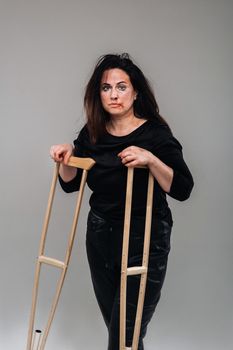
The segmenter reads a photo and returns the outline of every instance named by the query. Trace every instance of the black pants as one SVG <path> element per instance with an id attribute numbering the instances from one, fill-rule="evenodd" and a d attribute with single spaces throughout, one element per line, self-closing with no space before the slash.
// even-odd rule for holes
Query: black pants
<path id="1" fill-rule="evenodd" d="M 102 218 L 90 211 L 88 218 L 87 229 L 87 237 L 86 241 L 87 253 L 93 285 L 96 297 L 109 333 L 108 350 L 119 350 L 119 310 L 120 300 L 119 296 L 120 288 L 121 257 L 122 245 L 123 227 L 121 223 L 108 221 Z M 164 220 L 156 220 L 152 225 L 149 265 L 145 298 L 139 342 L 138 350 L 143 350 L 143 339 L 146 333 L 147 326 L 154 312 L 160 297 L 160 294 L 166 272 L 168 254 L 170 250 L 170 240 L 171 226 Z M 130 347 L 132 343 L 140 280 L 140 276 L 128 276 L 127 281 L 126 337 L 126 346 Z M 144 220 L 137 218 L 132 221 L 129 246 L 129 253 L 128 266 L 138 266 L 142 264 L 142 253 L 144 237 Z"/>

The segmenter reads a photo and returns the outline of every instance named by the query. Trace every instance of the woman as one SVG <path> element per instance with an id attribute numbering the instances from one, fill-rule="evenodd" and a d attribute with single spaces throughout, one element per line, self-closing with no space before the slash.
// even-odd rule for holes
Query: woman
<path id="1" fill-rule="evenodd" d="M 70 156 L 89 157 L 95 159 L 96 164 L 89 172 L 87 182 L 92 192 L 90 200 L 90 211 L 88 216 L 86 244 L 88 257 L 93 285 L 96 297 L 108 330 L 109 337 L 108 344 L 108 350 L 119 350 L 119 297 L 122 241 L 127 167 L 147 166 L 155 178 L 154 199 L 148 276 L 138 350 L 143 350 L 143 339 L 146 333 L 147 326 L 153 314 L 160 297 L 160 293 L 165 276 L 170 245 L 170 236 L 172 225 L 172 216 L 166 200 L 166 194 L 180 201 L 186 200 L 190 195 L 193 185 L 192 176 L 182 156 L 182 148 L 179 142 L 174 138 L 168 125 L 160 115 L 158 106 L 148 82 L 142 72 L 132 61 L 127 54 L 119 55 L 109 54 L 101 57 L 97 63 L 86 89 L 84 100 L 87 122 L 80 132 L 78 137 L 74 142 L 74 146 L 66 144 L 52 146 L 50 152 L 52 158 L 57 162 L 61 163 L 59 180 L 64 191 L 71 192 L 79 189 L 81 172 L 66 165 Z M 129 266 L 141 265 L 148 174 L 147 169 L 135 169 L 131 228 L 129 250 Z M 127 292 L 126 342 L 127 347 L 131 347 L 133 333 L 138 294 L 139 276 L 128 277 Z"/>

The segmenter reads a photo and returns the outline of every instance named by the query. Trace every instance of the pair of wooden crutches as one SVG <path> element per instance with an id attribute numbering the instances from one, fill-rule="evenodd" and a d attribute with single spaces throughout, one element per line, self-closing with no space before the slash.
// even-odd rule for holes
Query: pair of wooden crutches
<path id="1" fill-rule="evenodd" d="M 83 171 L 79 190 L 70 234 L 68 240 L 68 244 L 64 261 L 58 260 L 44 255 L 46 238 L 58 176 L 60 164 L 56 163 L 51 187 L 48 202 L 39 248 L 39 252 L 36 264 L 32 301 L 27 343 L 27 350 L 44 350 L 47 339 L 55 313 L 68 267 L 71 255 L 78 219 L 88 172 L 96 162 L 89 158 L 84 158 L 70 157 L 68 164 L 69 166 L 79 168 Z M 134 168 L 128 168 L 126 192 L 125 214 L 124 225 L 124 234 L 122 252 L 121 275 L 120 298 L 120 329 L 119 350 L 137 350 L 138 346 L 146 285 L 149 254 L 151 225 L 152 215 L 153 194 L 154 180 L 153 176 L 149 171 L 148 178 L 148 182 L 147 203 L 145 225 L 143 255 L 142 262 L 142 266 L 128 267 L 128 254 L 130 230 L 130 226 L 133 186 Z M 46 264 L 60 269 L 61 273 L 58 282 L 57 287 L 50 311 L 46 326 L 43 332 L 34 328 L 37 301 L 41 268 L 42 264 Z M 137 308 L 132 347 L 126 347 L 126 307 L 127 303 L 126 299 L 127 291 L 127 277 L 132 275 L 141 275 Z"/>

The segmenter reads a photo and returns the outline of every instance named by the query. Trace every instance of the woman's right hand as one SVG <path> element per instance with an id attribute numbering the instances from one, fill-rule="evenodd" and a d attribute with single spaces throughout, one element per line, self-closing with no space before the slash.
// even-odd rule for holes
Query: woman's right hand
<path id="1" fill-rule="evenodd" d="M 77 172 L 77 168 L 67 166 L 70 157 L 73 153 L 73 146 L 70 144 L 58 144 L 60 145 L 55 145 L 51 146 L 50 151 L 50 155 L 52 159 L 56 162 L 62 163 L 59 169 L 59 173 L 64 182 L 68 182 L 70 181 L 76 176 Z"/>
<path id="2" fill-rule="evenodd" d="M 50 155 L 52 159 L 56 162 L 62 163 L 65 165 L 67 164 L 70 157 L 73 153 L 73 146 L 70 144 L 57 144 L 59 145 L 55 145 L 51 146 L 50 151 Z"/>

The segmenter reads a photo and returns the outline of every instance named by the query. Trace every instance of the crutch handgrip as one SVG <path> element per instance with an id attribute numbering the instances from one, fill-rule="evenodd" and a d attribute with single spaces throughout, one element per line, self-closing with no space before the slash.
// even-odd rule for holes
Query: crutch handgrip
<path id="1" fill-rule="evenodd" d="M 84 170 L 90 170 L 93 166 L 95 163 L 95 161 L 91 158 L 82 158 L 71 156 L 68 161 L 67 165 L 70 166 L 83 169 Z"/>

